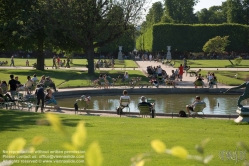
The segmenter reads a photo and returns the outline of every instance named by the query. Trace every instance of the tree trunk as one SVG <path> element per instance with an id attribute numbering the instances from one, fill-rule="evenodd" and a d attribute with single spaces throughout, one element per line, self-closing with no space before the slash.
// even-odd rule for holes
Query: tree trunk
<path id="1" fill-rule="evenodd" d="M 86 51 L 88 63 L 88 74 L 91 75 L 89 74 L 94 74 L 94 48 L 92 44 L 91 46 L 90 46 L 84 50 L 86 50 Z"/>
<path id="2" fill-rule="evenodd" d="M 37 63 L 37 68 L 35 69 L 40 70 L 44 70 L 44 51 L 43 53 L 44 45 L 44 40 L 42 39 L 38 39 L 38 48 Z"/>

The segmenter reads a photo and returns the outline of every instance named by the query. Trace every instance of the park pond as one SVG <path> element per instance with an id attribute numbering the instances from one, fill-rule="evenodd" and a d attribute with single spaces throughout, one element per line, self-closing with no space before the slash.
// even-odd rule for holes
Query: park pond
<path id="1" fill-rule="evenodd" d="M 236 112 L 237 106 L 237 102 L 239 95 L 209 94 L 200 94 L 201 100 L 206 102 L 206 107 L 204 110 L 204 114 L 217 114 L 224 115 L 237 114 Z M 155 100 L 155 109 L 157 113 L 177 113 L 181 110 L 186 110 L 185 105 L 193 103 L 195 96 L 192 94 L 166 94 L 164 95 L 145 95 L 145 97 Z M 110 96 L 91 96 L 90 104 L 88 108 L 94 110 L 115 111 L 119 104 L 119 100 L 120 96 L 116 95 L 117 96 Z M 76 98 L 75 96 L 73 97 L 69 97 L 57 98 L 58 104 L 62 107 L 69 107 L 73 108 L 75 102 L 77 98 L 80 98 L 80 96 Z M 139 112 L 137 105 L 140 101 L 141 95 L 131 95 L 131 102 L 129 106 L 131 112 Z M 249 104 L 247 100 L 242 101 L 242 105 L 247 105 Z"/>

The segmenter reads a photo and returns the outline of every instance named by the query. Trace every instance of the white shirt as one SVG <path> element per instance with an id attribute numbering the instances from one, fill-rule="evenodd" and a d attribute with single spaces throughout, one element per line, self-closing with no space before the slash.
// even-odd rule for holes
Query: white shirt
<path id="1" fill-rule="evenodd" d="M 212 80 L 213 79 L 214 79 L 213 75 L 208 75 L 208 81 Z"/>
<path id="2" fill-rule="evenodd" d="M 130 97 L 128 96 L 121 96 L 120 98 L 120 102 L 122 98 L 123 99 L 129 99 L 130 102 Z M 123 102 L 119 103 L 124 106 L 128 105 L 130 103 L 128 102 Z"/>
<path id="3" fill-rule="evenodd" d="M 33 82 L 38 81 L 38 78 L 36 77 L 32 77 L 31 79 Z"/>
<path id="4" fill-rule="evenodd" d="M 129 77 L 128 73 L 127 75 L 126 73 L 124 76 L 125 79 L 128 79 Z"/>
<path id="5" fill-rule="evenodd" d="M 160 67 L 157 68 L 157 73 L 160 74 L 162 73 L 162 68 Z"/>

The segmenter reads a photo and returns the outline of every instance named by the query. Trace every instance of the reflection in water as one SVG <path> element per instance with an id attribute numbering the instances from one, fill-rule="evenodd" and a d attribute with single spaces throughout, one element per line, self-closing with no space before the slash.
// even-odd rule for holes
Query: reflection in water
<path id="1" fill-rule="evenodd" d="M 155 99 L 155 106 L 156 112 L 161 113 L 177 113 L 181 110 L 186 111 L 185 106 L 193 102 L 195 95 L 190 94 L 186 95 L 182 94 L 168 94 L 164 95 L 149 95 L 145 97 Z M 236 114 L 238 95 L 212 95 L 202 94 L 200 96 L 202 101 L 206 102 L 207 107 L 203 110 L 205 114 Z M 89 108 L 96 110 L 111 110 L 115 111 L 116 108 L 119 104 L 119 96 L 91 96 L 91 100 Z M 141 95 L 130 95 L 131 98 L 130 109 L 133 112 L 138 112 L 137 106 L 140 101 Z M 76 98 L 67 98 L 65 99 L 56 99 L 60 106 L 65 107 L 73 107 L 74 101 L 75 103 Z M 245 106 L 247 102 L 246 100 L 241 103 Z"/>

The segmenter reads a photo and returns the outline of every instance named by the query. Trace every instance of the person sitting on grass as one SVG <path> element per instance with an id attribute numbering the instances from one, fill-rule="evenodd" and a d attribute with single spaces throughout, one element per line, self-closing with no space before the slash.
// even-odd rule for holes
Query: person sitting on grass
<path id="1" fill-rule="evenodd" d="M 53 104 L 54 104 L 54 108 L 57 110 L 60 110 L 60 107 L 57 103 L 57 102 L 54 97 L 53 94 L 52 90 L 49 88 L 45 90 L 47 91 L 47 93 L 45 97 L 45 103 L 46 105 Z"/>

